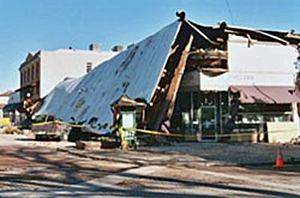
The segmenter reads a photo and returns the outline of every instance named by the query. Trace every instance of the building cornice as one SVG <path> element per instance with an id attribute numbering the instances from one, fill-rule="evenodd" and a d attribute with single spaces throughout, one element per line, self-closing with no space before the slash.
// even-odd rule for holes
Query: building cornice
<path id="1" fill-rule="evenodd" d="M 40 56 L 42 50 L 39 50 L 38 52 L 33 55 L 35 56 L 33 56 L 28 60 L 26 60 L 20 65 L 19 70 L 20 70 L 24 67 L 31 63 L 41 57 Z"/>

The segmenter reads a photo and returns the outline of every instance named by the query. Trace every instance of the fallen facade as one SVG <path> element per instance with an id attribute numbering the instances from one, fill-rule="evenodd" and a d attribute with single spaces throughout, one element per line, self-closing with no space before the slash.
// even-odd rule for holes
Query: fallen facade
<path id="1" fill-rule="evenodd" d="M 298 72 L 295 68 L 299 55 L 297 47 L 300 40 L 300 36 L 291 32 L 263 31 L 239 27 L 232 27 L 223 22 L 213 27 L 207 27 L 196 24 L 186 19 L 184 13 L 177 13 L 180 19 L 167 26 L 160 31 L 119 54 L 115 57 L 97 67 L 93 71 L 78 79 L 68 79 L 56 86 L 45 100 L 37 115 L 46 114 L 55 116 L 62 121 L 88 124 L 91 119 L 93 120 L 93 129 L 102 132 L 111 130 L 107 126 L 112 126 L 113 116 L 110 105 L 125 93 L 129 97 L 147 103 L 146 115 L 145 120 L 138 123 L 138 127 L 158 130 L 164 121 L 171 121 L 170 132 L 193 134 L 200 134 L 202 139 L 219 140 L 218 135 L 239 132 L 264 132 L 268 126 L 269 122 L 285 122 L 297 135 L 299 122 L 297 108 L 297 104 L 300 100 L 297 94 L 296 78 Z"/>

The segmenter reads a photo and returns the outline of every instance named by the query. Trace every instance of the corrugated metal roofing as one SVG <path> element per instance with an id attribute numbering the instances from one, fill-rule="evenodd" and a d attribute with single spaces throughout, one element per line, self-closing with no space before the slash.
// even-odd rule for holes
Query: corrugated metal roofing
<path id="1" fill-rule="evenodd" d="M 50 92 L 41 108 L 36 115 L 55 115 L 57 118 L 67 122 L 71 122 L 71 117 L 74 117 L 76 121 L 87 121 L 93 117 L 99 118 L 97 124 L 102 125 L 106 123 L 111 125 L 113 116 L 110 109 L 110 105 L 116 100 L 125 92 L 131 98 L 142 98 L 149 102 L 154 94 L 158 81 L 166 63 L 171 46 L 174 42 L 180 26 L 180 22 L 177 21 L 167 26 L 155 34 L 147 38 L 130 48 L 122 52 L 108 61 L 100 65 L 89 73 L 82 77 L 77 79 L 69 79 L 59 84 Z"/>

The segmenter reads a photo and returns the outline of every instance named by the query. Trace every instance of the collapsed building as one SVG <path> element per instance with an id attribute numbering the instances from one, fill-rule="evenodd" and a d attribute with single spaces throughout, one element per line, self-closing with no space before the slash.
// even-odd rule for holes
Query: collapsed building
<path id="1" fill-rule="evenodd" d="M 153 35 L 132 46 L 111 59 L 101 64 L 83 77 L 74 79 L 67 79 L 56 86 L 48 95 L 36 115 L 52 115 L 65 122 L 74 122 L 84 124 L 101 133 L 110 131 L 113 124 L 113 114 L 110 105 L 124 94 L 138 101 L 142 101 L 148 105 L 143 120 L 138 120 L 138 127 L 156 130 L 166 121 L 171 121 L 170 131 L 175 133 L 194 134 L 200 134 L 202 139 L 219 140 L 218 135 L 239 132 L 264 132 L 272 127 L 272 123 L 284 123 L 283 127 L 288 127 L 290 135 L 298 134 L 299 122 L 297 105 L 300 101 L 297 90 L 297 71 L 296 66 L 299 55 L 298 45 L 300 41 L 300 36 L 294 32 L 268 31 L 239 27 L 230 26 L 223 22 L 215 26 L 203 26 L 186 19 L 184 11 L 177 13 L 179 20 L 172 23 Z"/>

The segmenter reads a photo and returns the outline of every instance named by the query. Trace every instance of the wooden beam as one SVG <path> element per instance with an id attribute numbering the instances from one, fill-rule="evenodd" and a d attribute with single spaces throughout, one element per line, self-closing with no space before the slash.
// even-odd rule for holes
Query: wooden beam
<path id="1" fill-rule="evenodd" d="M 184 50 L 182 53 L 180 61 L 177 68 L 176 68 L 174 73 L 175 73 L 171 83 L 170 86 L 168 93 L 166 97 L 166 100 L 169 101 L 168 109 L 166 115 L 166 117 L 170 119 L 173 113 L 175 105 L 176 96 L 179 89 L 180 83 L 184 73 L 186 66 L 188 55 L 191 48 L 194 37 L 191 35 L 189 39 L 189 41 Z"/>
<path id="2" fill-rule="evenodd" d="M 173 76 L 169 83 L 165 87 L 166 92 L 165 95 L 159 104 L 153 109 L 152 110 L 154 111 L 152 116 L 153 122 L 152 128 L 157 129 L 159 129 L 159 127 L 166 118 L 169 119 L 171 118 L 175 105 L 175 101 L 177 93 L 178 92 L 181 80 L 187 63 L 187 59 L 194 39 L 193 35 L 191 35 L 188 42 L 185 47 L 182 51 L 180 56 L 179 61 L 172 75 Z"/>

